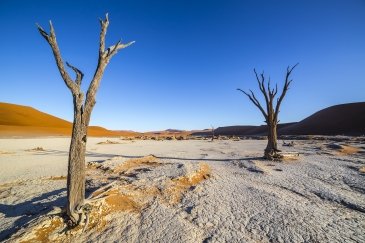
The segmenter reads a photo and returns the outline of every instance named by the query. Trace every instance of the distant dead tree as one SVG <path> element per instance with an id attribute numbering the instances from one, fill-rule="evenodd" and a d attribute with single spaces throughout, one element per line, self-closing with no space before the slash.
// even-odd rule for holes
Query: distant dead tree
<path id="1" fill-rule="evenodd" d="M 212 133 L 211 141 L 215 140 L 214 139 L 215 134 L 214 133 L 215 129 L 214 126 L 211 125 L 211 135 Z"/>
<path id="2" fill-rule="evenodd" d="M 292 67 L 288 66 L 287 69 L 283 89 L 281 94 L 276 101 L 276 105 L 274 99 L 277 94 L 278 89 L 277 83 L 275 88 L 271 89 L 270 84 L 270 77 L 266 85 L 265 81 L 264 72 L 259 75 L 254 68 L 254 71 L 260 90 L 263 95 L 265 99 L 266 107 L 266 111 L 262 106 L 251 89 L 249 94 L 241 89 L 236 89 L 246 95 L 255 106 L 260 110 L 264 117 L 267 124 L 268 132 L 268 143 L 266 148 L 264 152 L 264 157 L 268 159 L 275 159 L 280 157 L 278 153 L 279 151 L 277 147 L 277 124 L 279 123 L 278 116 L 280 109 L 281 104 L 287 92 L 292 81 L 290 78 L 290 75 L 294 69 L 298 64 L 298 63 Z"/>
<path id="3" fill-rule="evenodd" d="M 85 154 L 87 138 L 87 131 L 90 119 L 91 113 L 96 102 L 95 96 L 97 91 L 105 69 L 112 57 L 120 50 L 129 46 L 135 42 L 130 42 L 126 44 L 122 44 L 120 39 L 115 45 L 105 48 L 105 38 L 109 22 L 107 13 L 105 19 L 100 19 L 101 28 L 100 37 L 98 63 L 93 77 L 87 90 L 86 97 L 81 89 L 81 84 L 84 74 L 76 67 L 66 62 L 66 65 L 75 72 L 76 76 L 75 81 L 71 78 L 66 69 L 56 39 L 56 33 L 50 20 L 50 32 L 46 33 L 42 27 L 37 24 L 38 30 L 51 47 L 58 69 L 66 85 L 71 92 L 73 97 L 74 111 L 74 116 L 71 140 L 68 162 L 67 191 L 67 203 L 66 208 L 67 214 L 73 224 L 79 224 L 81 219 L 82 214 L 81 209 L 83 205 L 85 197 Z"/>

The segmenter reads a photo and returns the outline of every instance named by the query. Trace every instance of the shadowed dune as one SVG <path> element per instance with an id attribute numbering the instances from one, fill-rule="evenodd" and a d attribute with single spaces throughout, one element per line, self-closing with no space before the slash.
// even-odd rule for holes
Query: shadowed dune
<path id="1" fill-rule="evenodd" d="M 42 112 L 30 107 L 0 102 L 0 136 L 4 137 L 11 136 L 70 136 L 72 129 L 72 123 L 54 116 Z M 98 137 L 105 136 L 132 136 L 138 134 L 131 131 L 113 131 L 97 126 L 90 126 L 88 132 L 89 135 Z"/>
<path id="2" fill-rule="evenodd" d="M 332 106 L 319 111 L 299 122 L 278 124 L 278 134 L 281 135 L 365 135 L 365 102 L 359 102 L 357 103 L 351 103 Z M 256 135 L 266 135 L 266 125 L 260 126 L 234 126 L 220 127 L 215 130 L 215 135 L 239 135 L 243 136 Z M 195 133 L 193 135 L 210 135 L 210 131 Z"/>
<path id="3" fill-rule="evenodd" d="M 365 102 L 354 103 L 342 104 L 329 107 L 321 110 L 317 112 L 303 120 L 299 122 L 285 127 L 279 131 L 280 134 L 287 135 L 289 134 L 294 135 L 301 135 L 299 134 L 310 135 L 365 135 Z"/>

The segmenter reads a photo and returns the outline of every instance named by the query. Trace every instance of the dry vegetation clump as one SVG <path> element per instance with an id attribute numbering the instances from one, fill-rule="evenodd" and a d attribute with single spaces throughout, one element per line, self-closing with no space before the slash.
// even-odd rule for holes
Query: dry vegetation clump
<path id="1" fill-rule="evenodd" d="M 50 176 L 52 177 L 45 178 L 43 179 L 55 181 L 61 180 L 65 180 L 68 178 L 65 176 Z"/>
<path id="2" fill-rule="evenodd" d="M 117 141 L 107 140 L 102 142 L 96 143 L 99 145 L 116 144 L 120 144 L 121 143 Z"/>
<path id="3" fill-rule="evenodd" d="M 42 147 L 36 147 L 34 148 L 25 150 L 25 151 L 30 152 L 37 152 L 44 151 L 46 150 Z"/>

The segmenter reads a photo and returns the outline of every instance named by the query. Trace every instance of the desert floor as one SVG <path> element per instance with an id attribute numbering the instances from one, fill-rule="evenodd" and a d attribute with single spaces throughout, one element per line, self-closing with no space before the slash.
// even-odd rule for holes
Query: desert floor
<path id="1" fill-rule="evenodd" d="M 48 231 L 46 236 L 36 233 L 25 235 L 26 227 L 53 210 L 54 206 L 62 207 L 65 203 L 68 147 L 70 142 L 68 138 L 40 138 L 36 139 L 0 139 L 0 240 L 4 240 L 17 234 L 27 240 L 36 240 L 110 242 L 114 241 L 125 242 L 325 242 L 365 242 L 365 171 L 360 170 L 365 166 L 364 146 L 359 143 L 349 144 L 356 148 L 342 151 L 328 148 L 329 141 L 295 141 L 296 147 L 283 147 L 287 151 L 299 151 L 300 155 L 298 161 L 272 162 L 259 159 L 267 142 L 262 140 L 222 141 L 126 141 L 113 138 L 108 139 L 120 144 L 98 144 L 108 138 L 89 138 L 87 149 L 87 197 L 100 187 L 109 184 L 118 185 L 123 194 L 106 194 L 124 203 L 110 208 L 99 215 L 103 220 L 93 218 L 85 231 L 65 236 L 51 235 Z M 152 154 L 146 161 L 134 159 Z M 211 176 L 197 176 L 203 170 Z M 40 146 L 44 150 L 31 150 Z"/>

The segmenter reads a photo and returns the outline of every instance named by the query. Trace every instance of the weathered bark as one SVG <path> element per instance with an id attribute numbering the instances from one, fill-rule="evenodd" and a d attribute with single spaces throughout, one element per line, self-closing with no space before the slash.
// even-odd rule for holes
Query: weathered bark
<path id="1" fill-rule="evenodd" d="M 87 137 L 87 130 L 93 108 L 96 102 L 95 97 L 105 69 L 111 58 L 120 50 L 134 43 L 134 42 L 123 44 L 119 40 L 117 44 L 105 49 L 105 35 L 109 24 L 108 15 L 107 13 L 105 20 L 100 19 L 101 29 L 100 36 L 99 55 L 98 64 L 95 73 L 87 91 L 86 97 L 84 100 L 84 94 L 81 89 L 81 83 L 83 78 L 83 74 L 80 70 L 66 62 L 66 65 L 76 73 L 76 77 L 73 81 L 65 68 L 56 39 L 55 31 L 50 21 L 50 34 L 46 33 L 38 24 L 38 29 L 40 33 L 50 45 L 53 52 L 56 63 L 60 73 L 66 85 L 70 90 L 73 97 L 74 111 L 74 118 L 71 139 L 68 162 L 67 191 L 67 199 L 66 212 L 73 224 L 78 224 L 81 219 L 82 209 L 85 197 L 85 156 Z"/>
<path id="2" fill-rule="evenodd" d="M 277 147 L 277 125 L 275 124 L 271 124 L 269 125 L 268 126 L 268 143 L 266 148 L 264 152 L 264 157 L 270 159 L 274 158 L 277 152 L 279 151 Z"/>
<path id="3" fill-rule="evenodd" d="M 266 148 L 264 151 L 264 157 L 268 159 L 274 159 L 279 158 L 278 152 L 280 152 L 277 147 L 277 133 L 278 115 L 280 110 L 280 106 L 287 92 L 292 81 L 289 79 L 290 75 L 293 70 L 298 64 L 295 64 L 292 68 L 288 67 L 286 73 L 284 86 L 282 92 L 280 96 L 277 100 L 274 109 L 274 99 L 278 91 L 277 85 L 271 90 L 270 83 L 270 78 L 266 86 L 265 81 L 264 73 L 262 73 L 259 76 L 254 68 L 254 71 L 260 90 L 264 97 L 266 105 L 266 112 L 254 94 L 252 90 L 248 93 L 240 89 L 237 89 L 246 95 L 255 106 L 260 110 L 264 117 L 267 125 L 268 131 L 268 143 Z"/>
<path id="4" fill-rule="evenodd" d="M 68 165 L 67 190 L 67 202 L 66 209 L 67 213 L 71 219 L 74 223 L 78 223 L 80 216 L 77 212 L 80 211 L 78 207 L 82 206 L 85 196 L 85 156 L 86 144 L 87 128 L 83 122 L 83 117 L 82 110 L 78 109 L 80 100 L 78 101 L 74 98 L 74 118 L 70 148 L 69 152 Z"/>

